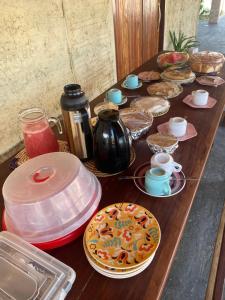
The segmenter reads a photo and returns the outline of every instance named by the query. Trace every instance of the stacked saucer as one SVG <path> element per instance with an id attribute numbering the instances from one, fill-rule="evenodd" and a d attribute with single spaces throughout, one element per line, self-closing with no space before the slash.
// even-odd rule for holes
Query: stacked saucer
<path id="1" fill-rule="evenodd" d="M 161 234 L 159 225 L 155 217 L 145 208 L 133 203 L 116 203 L 105 208 L 98 212 L 92 219 L 86 228 L 83 240 L 84 251 L 89 262 L 94 269 L 101 274 L 108 277 L 118 279 L 128 278 L 139 274 L 149 266 L 153 259 L 160 242 Z"/>

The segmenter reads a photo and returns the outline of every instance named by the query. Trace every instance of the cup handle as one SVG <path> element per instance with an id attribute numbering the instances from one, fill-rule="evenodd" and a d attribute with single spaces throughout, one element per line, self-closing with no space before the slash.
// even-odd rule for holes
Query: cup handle
<path id="1" fill-rule="evenodd" d="M 175 162 L 173 163 L 174 169 L 173 167 L 173 172 L 180 172 L 182 169 L 182 165 L 179 164 Z"/>
<path id="2" fill-rule="evenodd" d="M 166 181 L 165 186 L 163 191 L 164 193 L 164 195 L 170 195 L 171 193 L 171 188 L 168 181 L 167 183 Z"/>
<path id="3" fill-rule="evenodd" d="M 60 134 L 64 133 L 63 132 L 61 123 L 59 119 L 54 117 L 50 117 L 49 119 L 48 117 L 48 121 L 50 124 L 51 122 L 55 124 L 54 125 L 58 126 L 57 127 L 57 129 L 59 133 Z"/>

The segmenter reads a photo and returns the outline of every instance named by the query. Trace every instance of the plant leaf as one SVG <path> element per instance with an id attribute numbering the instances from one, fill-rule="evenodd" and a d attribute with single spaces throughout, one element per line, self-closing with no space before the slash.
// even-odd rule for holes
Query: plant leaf
<path id="1" fill-rule="evenodd" d="M 195 36 L 188 36 L 190 37 L 185 36 L 183 32 L 179 31 L 180 32 L 176 35 L 175 31 L 173 31 L 169 30 L 169 33 L 170 39 L 172 43 L 173 47 L 175 51 L 187 51 L 189 48 L 194 47 L 199 45 L 200 43 L 197 41 Z"/>

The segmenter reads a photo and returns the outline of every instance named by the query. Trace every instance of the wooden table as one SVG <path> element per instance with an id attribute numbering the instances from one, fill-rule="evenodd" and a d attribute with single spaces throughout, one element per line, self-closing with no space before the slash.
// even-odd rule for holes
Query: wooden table
<path id="1" fill-rule="evenodd" d="M 142 273 L 130 279 L 119 280 L 107 278 L 97 273 L 89 264 L 86 258 L 83 250 L 81 237 L 72 243 L 61 248 L 53 250 L 50 253 L 55 257 L 72 267 L 76 271 L 77 277 L 75 282 L 68 296 L 67 300 L 73 300 L 77 299 L 82 300 L 94 299 L 99 300 L 113 300 L 117 299 L 130 300 L 152 300 L 159 299 L 161 295 L 190 211 L 199 183 L 199 181 L 187 181 L 186 185 L 183 191 L 175 196 L 167 198 L 152 198 L 142 193 L 137 189 L 132 181 L 119 181 L 117 176 L 99 179 L 102 185 L 102 198 L 100 204 L 101 208 L 113 203 L 122 201 L 127 202 L 134 202 L 145 207 L 155 215 L 159 222 L 161 228 L 162 236 L 161 242 L 154 259 L 150 266 Z M 197 83 L 184 86 L 183 94 L 171 100 L 171 107 L 169 112 L 163 116 L 154 119 L 153 125 L 148 133 L 149 134 L 155 133 L 157 125 L 167 121 L 170 117 L 177 116 L 185 117 L 189 122 L 193 123 L 198 133 L 197 136 L 189 140 L 179 143 L 179 147 L 174 154 L 174 159 L 183 165 L 183 171 L 187 177 L 201 178 L 224 108 L 225 98 L 225 84 L 217 88 L 211 87 L 204 87 L 210 94 L 218 100 L 217 104 L 211 109 L 194 109 L 184 104 L 181 100 L 193 90 L 204 88 Z M 132 175 L 137 167 L 142 163 L 150 160 L 152 154 L 149 150 L 144 137 L 134 143 L 137 157 L 135 163 L 123 174 Z M 145 70 L 157 69 L 155 58 L 145 64 L 134 72 L 135 73 Z M 9 173 L 8 162 L 5 162 L 0 168 L 0 179 L 2 184 Z M 142 88 L 135 91 L 122 90 L 128 95 L 147 95 L 146 87 L 149 85 L 144 83 Z M 98 102 L 103 100 L 104 93 L 92 102 L 92 107 Z M 221 76 L 225 78 L 225 67 Z M 120 88 L 121 81 L 114 86 Z M 3 205 L 3 200 L 0 203 L 2 211 Z"/>

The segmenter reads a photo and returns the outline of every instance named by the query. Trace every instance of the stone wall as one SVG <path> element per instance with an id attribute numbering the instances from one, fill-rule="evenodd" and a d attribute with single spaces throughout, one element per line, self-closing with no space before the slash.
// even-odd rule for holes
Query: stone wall
<path id="1" fill-rule="evenodd" d="M 21 139 L 21 131 L 17 113 L 22 109 L 36 106 L 44 108 L 49 115 L 60 115 L 59 99 L 65 84 L 72 82 L 79 82 L 91 100 L 110 86 L 116 81 L 115 49 L 114 41 L 112 7 L 111 0 L 50 0 L 46 1 L 40 0 L 1 0 L 1 10 L 0 27 L 1 31 L 0 54 L 0 161 L 3 161 L 7 156 L 12 154 L 12 150 Z"/>
<path id="2" fill-rule="evenodd" d="M 165 14 L 165 18 L 164 41 L 164 49 L 173 49 L 170 43 L 169 34 L 169 30 L 177 32 L 182 31 L 187 36 L 191 36 L 196 35 L 197 26 L 198 22 L 198 17 L 200 4 L 200 0 L 166 0 Z"/>

